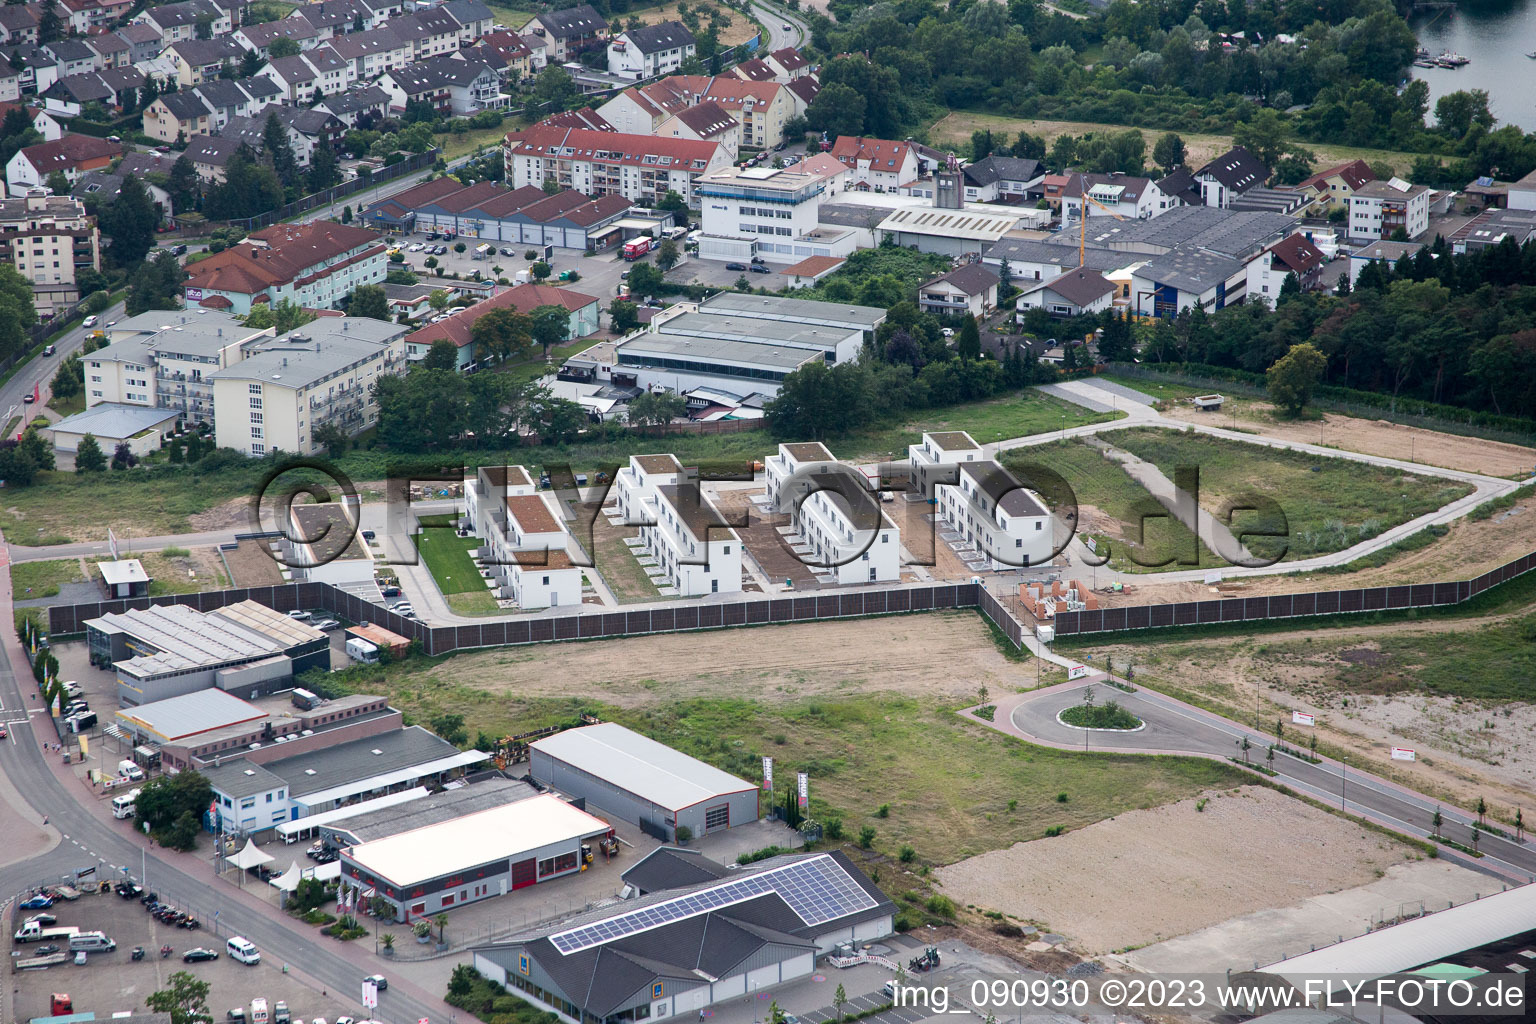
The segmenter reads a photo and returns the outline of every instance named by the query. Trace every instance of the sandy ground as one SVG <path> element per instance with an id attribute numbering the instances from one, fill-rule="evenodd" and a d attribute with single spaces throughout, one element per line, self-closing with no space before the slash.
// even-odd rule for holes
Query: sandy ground
<path id="1" fill-rule="evenodd" d="M 981 684 L 999 692 L 1024 685 L 1023 666 L 1003 659 L 977 614 L 957 612 L 633 638 L 559 646 L 559 672 L 551 672 L 549 648 L 516 648 L 459 656 L 430 671 L 448 684 L 479 687 L 494 693 L 530 697 L 569 697 L 571 679 L 586 680 L 592 696 L 622 707 L 638 707 L 691 698 L 751 696 L 764 701 L 801 699 L 807 696 L 873 689 L 912 695 L 974 695 Z M 772 665 L 752 666 L 742 662 L 743 647 L 772 651 Z"/>
<path id="2" fill-rule="evenodd" d="M 1450 902 L 1459 905 L 1499 890 L 1487 875 L 1443 860 L 1426 860 L 1393 864 L 1382 878 L 1359 887 L 1307 897 L 1288 906 L 1255 912 L 1129 953 L 1123 958 L 1134 967 L 1148 973 L 1192 973 L 1243 970 L 1364 933 L 1368 926 L 1445 909 Z"/>
<path id="3" fill-rule="evenodd" d="M 1162 680 L 1200 694 L 1216 710 L 1246 722 L 1253 718 L 1256 687 L 1262 700 L 1261 721 L 1288 720 L 1292 709 L 1318 715 L 1316 730 L 1295 727 L 1287 730 L 1287 741 L 1301 745 L 1315 732 L 1318 743 L 1332 749 L 1353 750 L 1369 769 L 1424 793 L 1438 793 L 1464 807 L 1473 807 L 1480 796 L 1499 809 L 1529 804 L 1536 781 L 1536 707 L 1511 703 L 1492 710 L 1481 703 L 1423 694 L 1360 695 L 1337 688 L 1338 662 L 1289 655 L 1287 645 L 1308 642 L 1319 634 L 1302 630 L 1244 639 L 1225 638 L 1154 645 L 1123 643 L 1092 648 L 1095 657 L 1109 656 L 1118 664 L 1134 662 L 1154 689 Z M 1471 630 L 1524 613 L 1516 612 L 1484 618 L 1395 623 L 1350 629 L 1330 629 L 1322 636 L 1328 652 L 1346 645 L 1369 650 L 1374 638 L 1397 633 L 1430 634 Z M 1419 753 L 1414 763 L 1391 761 L 1386 756 L 1390 746 L 1409 746 Z"/>
<path id="4" fill-rule="evenodd" d="M 1130 812 L 1057 838 L 1036 840 L 936 869 L 935 873 L 945 892 L 957 901 L 1035 921 L 1067 936 L 1080 952 L 1100 954 L 1182 935 L 1243 914 L 1366 883 L 1412 854 L 1407 847 L 1275 792 L 1257 787 L 1210 793 L 1203 813 L 1194 799 L 1151 810 Z"/>
<path id="5" fill-rule="evenodd" d="M 1272 437 L 1422 463 L 1429 465 L 1501 477 L 1528 476 L 1536 465 L 1536 449 L 1507 443 L 1467 437 L 1393 423 L 1326 413 L 1320 421 L 1287 422 L 1270 419 L 1274 406 L 1263 402 L 1251 402 L 1245 407 L 1254 415 L 1238 417 L 1238 427 Z M 1212 414 L 1199 412 L 1185 403 L 1168 402 L 1162 414 L 1171 419 L 1208 424 L 1213 423 Z"/>
<path id="6" fill-rule="evenodd" d="M 748 18 L 723 6 L 705 2 L 697 2 L 688 5 L 700 13 L 700 28 L 705 29 L 709 26 L 711 13 L 718 9 L 728 20 L 727 26 L 719 35 L 720 46 L 729 47 L 745 42 L 757 34 L 758 29 Z M 616 16 L 615 21 L 627 25 L 632 17 L 647 25 L 661 22 L 678 20 L 676 4 L 668 4 L 662 7 L 651 8 L 631 14 Z"/>

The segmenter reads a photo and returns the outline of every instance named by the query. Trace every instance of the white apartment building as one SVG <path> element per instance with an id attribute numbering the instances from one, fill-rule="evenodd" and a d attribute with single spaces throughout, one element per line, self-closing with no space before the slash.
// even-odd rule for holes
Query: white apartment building
<path id="1" fill-rule="evenodd" d="M 698 253 L 702 259 L 745 260 L 757 256 L 769 262 L 790 264 L 812 255 L 847 257 L 855 247 L 856 233 L 821 228 L 818 215 L 827 184 L 821 175 L 768 167 L 728 168 L 699 178 L 694 189 L 699 200 L 703 232 Z"/>
<path id="2" fill-rule="evenodd" d="M 244 359 L 205 375 L 213 384 L 215 438 L 218 444 L 258 458 L 276 450 L 307 455 L 322 452 L 314 433 L 324 426 L 335 426 L 351 437 L 377 424 L 379 411 L 372 386 L 384 376 L 403 374 L 407 368 L 404 340 L 408 327 L 365 318 L 323 317 L 292 332 L 242 347 Z"/>
<path id="3" fill-rule="evenodd" d="M 505 497 L 534 495 L 536 491 L 532 478 L 524 466 L 507 465 L 503 466 L 480 466 L 474 478 L 465 480 L 466 520 L 472 532 L 479 538 L 488 540 L 505 530 Z"/>
<path id="4" fill-rule="evenodd" d="M 684 469 L 673 454 L 653 454 L 649 455 L 631 455 L 628 466 L 619 470 L 615 480 L 616 500 L 624 522 L 633 525 L 652 524 L 657 522 L 656 491 L 659 486 L 675 486 L 684 481 Z"/>
<path id="5" fill-rule="evenodd" d="M 958 555 L 969 564 L 981 563 L 984 567 L 999 571 L 1046 562 L 1053 552 L 1053 533 L 1050 515 L 1038 498 L 1022 486 L 1005 468 L 989 459 L 961 463 L 958 467 L 959 484 L 939 484 L 936 488 L 937 510 L 941 523 L 964 539 L 955 543 Z"/>
<path id="6" fill-rule="evenodd" d="M 552 179 L 563 189 L 572 189 L 594 196 L 616 194 L 640 204 L 655 207 L 670 190 L 683 198 L 691 208 L 700 204 L 693 187 L 697 178 L 729 166 L 730 158 L 724 147 L 712 142 L 536 125 L 526 131 L 508 134 L 503 148 L 506 181 L 515 189 L 531 185 L 539 188 Z"/>
<path id="7" fill-rule="evenodd" d="M 681 22 L 670 21 L 648 26 L 641 26 L 624 31 L 609 42 L 607 49 L 607 70 L 612 74 L 635 80 L 643 80 L 676 71 L 683 61 L 696 53 L 695 37 Z"/>
<path id="8" fill-rule="evenodd" d="M 740 536 L 725 523 L 711 501 L 702 494 L 697 483 L 681 483 L 656 487 L 657 522 L 653 525 L 641 527 L 640 534 L 644 551 L 655 558 L 667 575 L 669 584 L 679 595 L 687 597 L 740 592 L 742 568 Z"/>
<path id="9" fill-rule="evenodd" d="M 812 551 L 807 561 L 817 573 L 831 575 L 839 585 L 900 581 L 900 537 L 894 523 L 881 511 L 878 496 L 868 489 L 860 472 L 841 465 L 820 442 L 780 444 L 777 454 L 764 461 L 770 508 L 790 515 L 797 541 Z M 842 487 L 861 487 L 868 500 L 855 496 L 851 502 Z"/>
<path id="10" fill-rule="evenodd" d="M 359 285 L 383 283 L 387 270 L 384 246 L 375 232 L 327 221 L 316 221 L 305 224 L 279 224 L 251 233 L 241 244 L 192 265 L 185 286 L 186 304 L 247 314 L 255 303 L 290 299 L 307 308 L 333 308 Z"/>
<path id="11" fill-rule="evenodd" d="M 1430 190 L 1425 186 L 1412 184 L 1395 176 L 1389 181 L 1373 181 L 1358 187 L 1348 201 L 1349 218 L 1348 234 L 1350 239 L 1359 242 L 1391 239 L 1398 229 L 1405 231 L 1409 240 L 1417 239 L 1428 230 Z"/>
<path id="12" fill-rule="evenodd" d="M 1165 195 L 1152 179 L 1113 172 L 1106 174 L 1071 174 L 1060 195 L 1063 223 L 1070 221 L 1076 223 L 1085 204 L 1090 217 L 1114 215 L 1125 219 L 1151 219 L 1183 203 L 1179 200 Z M 1090 202 L 1084 203 L 1082 196 L 1085 189 Z"/>
<path id="13" fill-rule="evenodd" d="M 496 566 L 497 577 L 502 586 L 501 597 L 513 599 L 524 610 L 581 604 L 582 570 L 571 562 L 568 551 L 569 537 L 562 520 L 545 496 L 535 493 L 508 494 L 500 500 L 504 515 L 500 530 L 489 531 L 487 545 L 482 550 Z"/>
<path id="14" fill-rule="evenodd" d="M 935 496 L 935 486 L 948 475 L 953 476 L 954 471 L 946 468 L 969 462 L 981 461 L 983 454 L 981 448 L 967 432 L 962 431 L 923 433 L 921 444 L 909 445 L 909 463 L 914 487 L 921 493 L 931 497 Z"/>
<path id="15" fill-rule="evenodd" d="M 87 408 L 103 403 L 135 405 L 176 411 L 189 424 L 214 423 L 214 387 L 210 374 L 242 361 L 246 345 L 274 337 L 274 329 L 257 330 L 246 327 L 229 314 L 206 310 L 152 311 L 118 321 L 104 332 L 109 345 L 85 356 L 84 379 Z"/>

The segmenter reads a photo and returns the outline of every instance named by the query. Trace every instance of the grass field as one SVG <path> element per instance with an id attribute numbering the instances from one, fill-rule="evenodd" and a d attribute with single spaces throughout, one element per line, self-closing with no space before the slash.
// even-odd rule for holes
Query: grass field
<path id="1" fill-rule="evenodd" d="M 501 25 L 513 30 L 519 29 L 536 13 L 531 7 L 527 7 L 499 2 L 489 2 L 485 5 L 490 9 L 495 19 L 495 24 Z"/>
<path id="2" fill-rule="evenodd" d="M 494 614 L 499 610 L 495 600 L 472 560 L 471 552 L 483 545 L 476 537 L 460 538 L 452 527 L 453 517 L 449 515 L 420 517 L 423 529 L 412 538 L 439 589 L 454 612 L 465 615 Z"/>
<path id="3" fill-rule="evenodd" d="M 1250 537 L 1244 542 L 1253 554 L 1274 557 L 1284 547 L 1286 559 L 1299 559 L 1344 549 L 1440 507 L 1470 492 L 1470 486 L 1433 478 L 1410 476 L 1352 461 L 1325 458 L 1164 429 L 1142 428 L 1108 432 L 1103 438 L 1153 464 L 1171 477 L 1176 466 L 1198 467 L 1201 506 L 1221 518 L 1224 504 L 1250 493 L 1266 496 L 1278 504 L 1284 519 L 1262 514 L 1239 513 L 1232 523 L 1288 530 L 1288 536 L 1271 538 Z"/>
<path id="4" fill-rule="evenodd" d="M 707 29 L 714 13 L 718 11 L 726 21 L 726 27 L 719 33 L 718 41 L 721 48 L 734 46 L 747 41 L 759 32 L 759 26 L 747 16 L 709 0 L 701 0 L 687 5 L 699 13 L 699 29 Z M 613 16 L 613 22 L 620 26 L 627 26 L 632 18 L 646 25 L 678 20 L 678 3 L 665 3 L 660 5 L 644 6 L 636 5 L 624 14 Z"/>
<path id="5" fill-rule="evenodd" d="M 1004 451 L 1002 463 L 1015 469 L 1031 464 L 1053 470 L 1063 476 L 1075 494 L 1079 509 L 1078 530 L 1092 538 L 1102 554 L 1106 539 L 1110 546 L 1110 568 L 1130 572 L 1170 571 L 1200 567 L 1215 567 L 1222 563 L 1181 523 L 1167 515 L 1141 519 L 1141 511 L 1162 510 L 1148 492 L 1086 441 L 1071 438 L 1066 442 Z M 1111 532 L 1081 507 L 1089 505 L 1119 525 Z M 1192 561 L 1198 551 L 1198 566 Z M 1172 559 L 1166 566 L 1156 564 Z"/>
<path id="6" fill-rule="evenodd" d="M 69 399 L 53 397 L 47 402 L 48 408 L 56 412 L 62 417 L 66 417 L 84 411 L 85 407 L 85 396 L 83 392 Z"/>
<path id="7" fill-rule="evenodd" d="M 153 597 L 169 595 L 196 593 L 229 586 L 228 578 L 216 557 L 200 557 L 184 550 L 171 548 L 160 552 L 133 553 L 133 557 L 140 561 L 147 575 L 151 578 L 149 595 Z"/>
<path id="8" fill-rule="evenodd" d="M 506 735 L 572 719 L 582 709 L 628 726 L 744 778 L 759 777 L 762 755 L 774 756 L 784 779 L 799 769 L 810 772 L 811 813 L 817 820 L 840 819 L 848 836 L 868 825 L 876 829 L 875 849 L 891 853 L 910 843 L 922 860 L 945 863 L 1042 835 L 1047 826 L 1079 827 L 1132 809 L 1159 806 L 1205 790 L 1244 782 L 1239 769 L 1200 759 L 1080 754 L 1034 747 L 963 720 L 941 701 L 876 693 L 851 694 L 830 699 L 771 703 L 747 699 L 695 699 L 651 710 L 619 708 L 575 698 L 565 701 L 489 700 L 486 693 L 462 687 L 426 691 L 412 674 L 392 671 L 383 682 L 369 680 L 368 691 L 390 693 L 392 704 L 424 720 L 440 708 L 463 710 L 470 734 Z M 888 818 L 876 814 L 883 803 L 889 805 Z"/>
<path id="9" fill-rule="evenodd" d="M 491 128 L 469 130 L 461 134 L 446 132 L 435 135 L 437 145 L 442 149 L 442 158 L 450 163 L 485 146 L 499 145 L 513 126 L 508 123 Z"/>
<path id="10" fill-rule="evenodd" d="M 62 472 L 43 472 L 31 487 L 7 491 L 0 501 L 0 527 L 11 544 L 36 545 L 103 539 L 109 526 L 121 536 L 148 536 L 192 531 L 188 517 L 248 491 L 252 478 L 249 474 L 213 474 L 196 477 L 160 478 L 130 471 L 102 473 L 84 477 Z"/>
<path id="11" fill-rule="evenodd" d="M 85 581 L 78 559 L 59 559 L 57 560 L 22 562 L 13 563 L 10 568 L 14 596 L 18 599 L 49 597 L 58 595 L 63 584 Z"/>
<path id="12" fill-rule="evenodd" d="M 970 111 L 954 111 L 929 127 L 929 143 L 935 147 L 954 146 L 967 153 L 972 131 L 987 130 L 1006 136 L 1010 144 L 1021 130 L 1044 136 L 1048 145 L 1057 135 L 1068 134 L 1079 136 L 1089 132 L 1122 131 L 1132 125 L 1019 118 Z M 1372 164 L 1383 162 L 1391 164 L 1398 174 L 1406 175 L 1419 154 L 1399 151 L 1308 143 L 1303 144 L 1317 156 L 1317 167 L 1325 167 L 1359 158 Z M 1227 135 L 1178 132 L 1187 147 L 1187 163 L 1192 167 L 1198 167 L 1231 148 L 1232 137 Z M 1149 155 L 1157 139 L 1165 132 L 1152 129 L 1142 129 Z"/>

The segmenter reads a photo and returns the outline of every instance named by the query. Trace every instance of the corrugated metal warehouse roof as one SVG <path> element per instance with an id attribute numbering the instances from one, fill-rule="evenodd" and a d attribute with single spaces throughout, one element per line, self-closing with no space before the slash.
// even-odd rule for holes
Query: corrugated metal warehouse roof
<path id="1" fill-rule="evenodd" d="M 661 807 L 677 811 L 722 794 L 755 790 L 756 786 L 613 722 L 567 730 L 532 743 L 533 748 L 591 775 L 602 778 Z"/>

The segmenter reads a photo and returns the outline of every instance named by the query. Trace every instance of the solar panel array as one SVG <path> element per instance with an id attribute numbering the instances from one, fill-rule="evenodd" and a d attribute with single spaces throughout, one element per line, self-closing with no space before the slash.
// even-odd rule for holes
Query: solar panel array
<path id="1" fill-rule="evenodd" d="M 875 907 L 877 903 L 833 858 L 823 853 L 815 857 L 740 878 L 550 936 L 551 943 L 564 955 L 577 952 L 621 937 L 637 933 L 777 892 L 808 927 Z"/>

